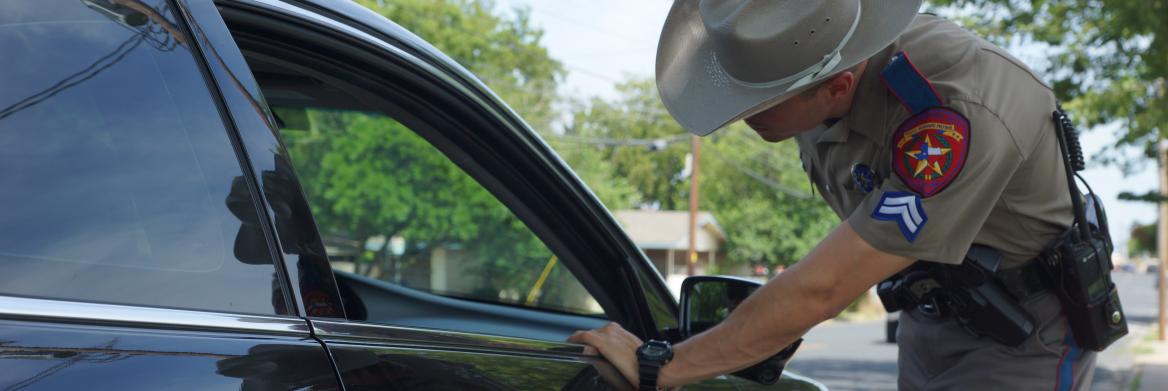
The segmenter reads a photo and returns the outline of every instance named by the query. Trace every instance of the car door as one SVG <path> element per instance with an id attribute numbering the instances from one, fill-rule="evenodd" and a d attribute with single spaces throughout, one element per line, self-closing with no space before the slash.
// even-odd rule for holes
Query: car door
<path id="1" fill-rule="evenodd" d="M 333 263 L 347 317 L 343 320 L 312 315 L 314 333 L 327 343 L 346 387 L 524 389 L 551 384 L 593 389 L 604 384 L 602 372 L 617 376 L 602 359 L 583 355 L 581 346 L 563 342 L 572 330 L 596 327 L 610 320 L 639 316 L 629 324 L 643 323 L 648 312 L 630 312 L 631 300 L 617 301 L 614 295 L 640 288 L 638 284 L 621 284 L 620 292 L 586 287 L 603 285 L 577 279 L 578 274 L 594 279 L 601 273 L 576 271 L 578 251 L 550 249 L 584 245 L 545 235 L 549 228 L 530 229 L 519 215 L 536 216 L 555 207 L 564 189 L 528 185 L 521 193 L 498 182 L 564 181 L 548 174 L 549 156 L 534 156 L 522 135 L 486 121 L 484 109 L 495 110 L 452 90 L 452 82 L 434 83 L 440 72 L 405 68 L 433 68 L 390 48 L 378 47 L 371 54 L 395 58 L 376 58 L 375 67 L 392 70 L 392 76 L 369 76 L 371 70 L 348 62 L 350 57 L 370 54 L 368 48 L 342 50 L 318 46 L 322 42 L 339 42 L 305 28 L 313 25 L 312 15 L 288 14 L 286 8 L 226 1 L 221 10 L 276 120 L 285 145 L 267 151 L 287 151 L 310 203 L 322 233 L 321 238 Z M 372 204 L 349 196 L 373 189 L 393 197 L 377 197 Z M 361 232 L 369 228 L 390 230 L 395 218 L 406 218 L 410 230 Z M 373 219 L 346 213 L 347 203 L 360 205 Z M 536 222 L 569 226 L 571 222 L 551 219 L 557 212 Z M 520 197 L 543 197 L 542 203 L 520 203 Z M 391 250 L 399 236 L 405 239 L 402 250 Z M 623 270 L 629 270 L 626 258 L 616 258 Z M 276 228 L 281 243 L 287 243 L 283 229 Z M 516 168 L 542 174 L 515 173 Z M 499 198 L 515 200 L 513 204 L 502 203 Z"/>
<path id="2" fill-rule="evenodd" d="M 206 76 L 214 65 L 202 62 L 201 46 L 188 29 L 186 8 L 167 0 L 45 0 L 0 3 L 0 200 L 0 326 L 0 389 L 340 389 L 324 346 L 311 337 L 311 328 L 294 303 L 286 272 L 268 239 L 271 229 L 260 206 L 259 191 L 218 92 Z"/>
<path id="3" fill-rule="evenodd" d="M 523 389 L 544 388 L 593 389 L 625 386 L 611 366 L 598 357 L 583 354 L 581 346 L 562 342 L 574 330 L 592 328 L 613 320 L 645 338 L 666 338 L 676 326 L 676 306 L 656 274 L 599 203 L 538 137 L 465 71 L 419 39 L 351 2 L 231 1 L 218 4 L 244 65 L 231 67 L 243 86 L 257 85 L 261 109 L 270 111 L 273 128 L 243 135 L 268 140 L 255 150 L 271 151 L 295 173 L 280 182 L 296 184 L 296 191 L 263 191 L 265 198 L 291 194 L 302 199 L 269 204 L 309 205 L 315 231 L 275 228 L 280 244 L 297 242 L 284 233 L 307 239 L 300 253 L 326 254 L 344 310 L 310 315 L 314 335 L 325 342 L 346 388 L 406 389 Z M 735 385 L 723 377 L 693 386 L 698 389 L 729 389 Z M 227 64 L 240 65 L 230 44 L 223 42 L 218 53 Z M 304 259 L 288 269 L 303 269 Z"/>
<path id="4" fill-rule="evenodd" d="M 613 371 L 603 361 L 583 355 L 580 346 L 562 342 L 573 330 L 600 326 L 609 320 L 600 301 L 615 302 L 607 293 L 598 299 L 564 265 L 572 252 L 554 252 L 510 210 L 468 173 L 467 166 L 481 176 L 504 177 L 497 170 L 513 170 L 516 163 L 474 159 L 451 139 L 455 132 L 482 138 L 474 147 L 487 147 L 506 136 L 491 128 L 467 134 L 465 102 L 443 105 L 440 84 L 418 79 L 432 75 L 405 72 L 391 77 L 369 77 L 357 66 L 345 66 L 339 54 L 319 49 L 299 25 L 232 3 L 223 5 L 223 13 L 276 121 L 297 179 L 307 195 L 340 288 L 346 319 L 312 317 L 314 333 L 327 343 L 346 388 L 409 389 L 530 389 L 553 384 L 591 390 L 605 385 L 596 367 Z M 393 81 L 394 91 L 386 92 L 368 85 Z M 524 174 L 506 175 L 507 180 L 523 179 Z M 405 90 L 405 83 L 428 85 Z"/>

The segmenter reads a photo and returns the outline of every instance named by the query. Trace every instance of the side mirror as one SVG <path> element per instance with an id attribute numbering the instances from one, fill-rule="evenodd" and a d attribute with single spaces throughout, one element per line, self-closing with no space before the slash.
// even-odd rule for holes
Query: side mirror
<path id="1" fill-rule="evenodd" d="M 682 338 L 688 338 L 711 328 L 728 317 L 730 313 L 752 293 L 762 286 L 760 283 L 736 277 L 722 276 L 692 276 L 683 281 L 680 302 L 680 325 Z M 793 355 L 803 340 L 799 339 L 781 350 L 779 353 L 750 367 L 734 373 L 733 375 L 767 385 L 776 383 L 780 378 L 786 363 Z"/>
<path id="2" fill-rule="evenodd" d="M 740 303 L 761 286 L 760 283 L 736 277 L 722 276 L 693 276 L 684 280 L 682 284 L 680 303 L 680 325 L 682 337 L 688 338 L 712 327 L 726 318 Z"/>

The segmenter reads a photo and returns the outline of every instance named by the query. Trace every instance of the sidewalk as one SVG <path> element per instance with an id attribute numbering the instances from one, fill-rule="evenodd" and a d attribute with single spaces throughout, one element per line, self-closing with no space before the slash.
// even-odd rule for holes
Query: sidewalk
<path id="1" fill-rule="evenodd" d="M 1129 389 L 1135 391 L 1161 391 L 1168 390 L 1168 342 L 1157 341 L 1153 339 L 1141 342 L 1139 346 L 1140 351 L 1135 358 L 1132 378 Z M 1155 335 L 1154 329 L 1150 334 Z"/>

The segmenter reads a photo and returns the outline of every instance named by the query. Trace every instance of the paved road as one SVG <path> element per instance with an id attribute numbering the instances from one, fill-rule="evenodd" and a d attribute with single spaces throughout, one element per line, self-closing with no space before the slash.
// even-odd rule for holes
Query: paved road
<path id="1" fill-rule="evenodd" d="M 822 382 L 833 390 L 896 390 L 896 345 L 884 343 L 884 320 L 861 322 L 834 322 L 815 328 L 805 336 L 805 342 L 788 367 L 792 370 L 811 377 Z M 1092 390 L 1119 390 L 1125 381 L 1132 359 L 1132 343 L 1138 340 L 1138 335 L 1152 329 L 1156 318 L 1157 304 L 1153 276 L 1145 274 L 1118 273 L 1114 275 L 1127 314 L 1133 335 L 1123 339 L 1101 355 Z"/>

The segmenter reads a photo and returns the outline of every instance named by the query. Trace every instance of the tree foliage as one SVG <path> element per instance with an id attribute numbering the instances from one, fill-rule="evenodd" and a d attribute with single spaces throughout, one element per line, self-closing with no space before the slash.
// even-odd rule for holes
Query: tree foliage
<path id="1" fill-rule="evenodd" d="M 587 104 L 578 104 L 572 115 L 572 123 L 564 129 L 563 137 L 549 136 L 557 149 L 565 151 L 566 158 L 575 170 L 587 171 L 600 169 L 608 172 L 592 174 L 597 177 L 606 177 L 618 181 L 617 191 L 626 192 L 634 188 L 636 196 L 628 195 L 620 197 L 603 194 L 602 199 L 620 199 L 624 202 L 608 206 L 616 209 L 630 207 L 630 201 L 656 205 L 665 210 L 677 210 L 688 208 L 688 181 L 680 176 L 685 164 L 685 155 L 690 150 L 687 137 L 679 137 L 685 133 L 668 114 L 660 103 L 651 80 L 638 80 L 623 83 L 615 86 L 620 97 L 612 102 L 593 97 Z M 626 144 L 626 140 L 655 140 L 663 141 L 656 146 L 640 143 Z M 603 162 L 601 167 L 586 167 L 597 162 Z"/>
<path id="2" fill-rule="evenodd" d="M 562 65 L 550 57 L 541 42 L 542 31 L 531 26 L 527 10 L 516 10 L 509 16 L 500 15 L 490 1 L 462 0 L 358 0 L 362 4 L 392 20 L 426 40 L 474 73 L 544 136 L 611 210 L 651 205 L 668 211 L 688 208 L 689 181 L 682 173 L 690 147 L 688 136 L 664 110 L 651 80 L 631 80 L 616 87 L 621 97 L 613 100 L 594 99 L 574 104 L 569 124 L 558 133 L 550 131 L 555 119 L 556 88 L 564 73 Z M 458 168 L 445 167 L 417 152 L 430 146 L 413 144 L 385 132 L 410 132 L 399 125 L 353 115 L 316 114 L 312 121 L 322 127 L 346 128 L 343 137 L 321 141 L 309 131 L 290 145 L 295 161 L 302 157 L 320 162 L 319 168 L 297 168 L 302 177 L 313 177 L 326 184 L 317 190 L 305 179 L 307 192 L 324 194 L 318 218 L 322 224 L 362 240 L 378 236 L 432 237 L 426 246 L 474 240 L 482 226 L 498 227 L 504 213 L 477 199 L 450 200 L 451 189 L 470 186 L 452 172 Z M 796 148 L 792 143 L 765 144 L 744 129 L 732 129 L 703 140 L 702 179 L 702 209 L 712 211 L 729 234 L 727 251 L 732 261 L 771 264 L 789 264 L 799 259 L 839 220 L 812 194 L 805 175 L 799 167 Z M 526 285 L 532 262 L 502 262 L 491 266 L 503 274 L 522 275 Z M 527 243 L 504 229 L 499 231 L 498 240 L 511 243 Z M 653 145 L 621 143 L 627 139 L 661 140 Z M 394 259 L 383 247 L 374 258 L 379 262 Z M 448 189 L 447 193 L 425 190 L 425 186 Z M 412 168 L 390 174 L 408 163 Z M 411 250 L 423 243 L 410 243 Z"/>
<path id="3" fill-rule="evenodd" d="M 445 293 L 521 303 L 543 270 L 553 256 L 549 249 L 506 207 L 452 161 L 405 125 L 383 114 L 307 107 L 276 107 L 276 112 L 286 123 L 281 132 L 323 235 L 356 243 L 356 272 L 415 287 L 439 289 L 430 285 L 433 260 L 439 250 L 460 267 L 449 272 L 453 281 L 478 280 L 476 284 L 453 283 Z M 561 65 L 550 57 L 540 42 L 541 32 L 529 25 L 525 11 L 508 18 L 494 13 L 490 2 L 467 0 L 401 0 L 390 2 L 364 1 L 360 3 L 415 32 L 476 74 L 533 125 L 546 127 L 551 122 L 555 90 L 562 73 Z M 533 305 L 588 312 L 581 300 L 589 297 L 563 267 L 552 269 Z M 391 250 L 391 238 L 405 242 L 402 251 Z"/>
<path id="4" fill-rule="evenodd" d="M 1128 255 L 1132 257 L 1147 256 L 1156 256 L 1158 244 L 1157 238 L 1158 226 L 1157 222 L 1149 224 L 1136 224 L 1131 227 L 1130 236 L 1128 243 Z"/>
<path id="5" fill-rule="evenodd" d="M 807 175 L 802 169 L 797 145 L 792 141 L 770 144 L 763 142 L 755 133 L 739 123 L 719 132 L 702 145 L 701 201 L 711 209 L 724 227 L 732 227 L 728 231 L 727 255 L 732 261 L 779 265 L 790 265 L 802 258 L 841 221 L 817 195 L 813 195 Z"/>
<path id="6" fill-rule="evenodd" d="M 1034 0 L 930 0 L 946 13 L 956 15 L 968 27 L 1001 44 L 1040 49 L 1050 53 L 1049 63 L 1039 69 L 1052 84 L 1058 97 L 1073 113 L 1073 118 L 1088 126 L 1117 122 L 1123 130 L 1114 147 L 1134 147 L 1143 150 L 1146 157 L 1154 159 L 1156 141 L 1168 131 L 1168 86 L 1165 81 L 1168 71 L 1168 0 Z M 1116 154 L 1110 154 L 1109 160 L 1129 165 L 1143 163 L 1148 159 L 1123 160 Z"/>
<path id="7" fill-rule="evenodd" d="M 521 221 L 468 175 L 422 138 L 401 123 L 379 114 L 308 109 L 305 129 L 285 128 L 283 135 L 321 230 L 327 235 L 348 238 L 374 250 L 359 262 L 361 273 L 390 276 L 401 283 L 401 269 L 429 262 L 432 251 L 439 248 L 455 248 L 475 256 L 477 271 L 483 280 L 480 288 L 530 285 L 551 254 Z M 397 237 L 405 240 L 403 251 L 397 254 L 390 250 L 388 238 Z M 493 292 L 476 292 L 491 298 Z"/>
<path id="8" fill-rule="evenodd" d="M 774 265 L 794 263 L 809 251 L 839 220 L 823 203 L 811 194 L 806 175 L 800 167 L 797 148 L 793 143 L 767 144 L 742 126 L 733 126 L 701 140 L 699 182 L 700 208 L 713 213 L 728 235 L 726 251 L 730 262 Z M 551 136 L 552 144 L 577 171 L 591 171 L 585 178 L 600 178 L 588 182 L 607 203 L 610 209 L 638 207 L 658 207 L 664 210 L 688 210 L 689 178 L 682 175 L 687 154 L 691 151 L 689 136 L 669 115 L 661 104 L 652 80 L 640 79 L 618 84 L 619 97 L 611 101 L 595 99 L 576 107 L 572 123 L 561 137 Z M 616 194 L 606 194 L 606 183 L 615 183 Z"/>
<path id="9" fill-rule="evenodd" d="M 391 1 L 359 0 L 359 3 L 379 13 L 427 41 L 476 75 L 529 123 L 534 129 L 547 130 L 556 114 L 553 106 L 557 99 L 556 89 L 564 74 L 563 65 L 551 57 L 541 42 L 543 31 L 531 25 L 529 13 L 526 9 L 515 9 L 511 18 L 498 14 L 490 0 L 395 0 Z"/>

